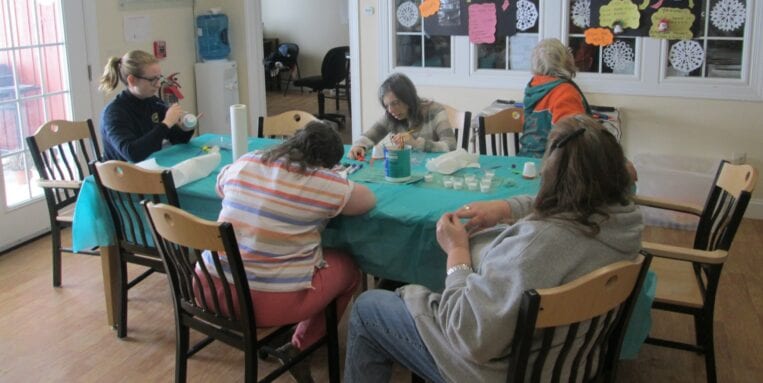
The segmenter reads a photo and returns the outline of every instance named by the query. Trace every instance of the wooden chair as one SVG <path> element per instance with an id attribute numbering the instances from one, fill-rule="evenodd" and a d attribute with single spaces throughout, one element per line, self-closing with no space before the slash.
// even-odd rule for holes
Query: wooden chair
<path id="1" fill-rule="evenodd" d="M 705 355 L 707 382 L 716 382 L 713 327 L 715 301 L 722 268 L 728 256 L 728 252 L 757 182 L 757 172 L 751 165 L 733 165 L 725 161 L 721 161 L 714 183 L 703 208 L 647 197 L 636 197 L 636 202 L 641 205 L 682 212 L 699 216 L 693 247 L 687 248 L 643 241 L 643 249 L 655 256 L 651 269 L 657 273 L 657 288 L 652 308 L 691 315 L 694 321 L 695 344 L 651 337 L 647 338 L 646 343 L 701 353 Z"/>
<path id="2" fill-rule="evenodd" d="M 524 114 L 523 109 L 514 107 L 502 110 L 491 115 L 479 117 L 478 132 L 479 154 L 486 155 L 501 155 L 505 156 L 516 155 L 519 151 L 519 137 L 523 130 Z M 513 145 L 509 146 L 509 136 L 512 136 Z M 488 150 L 488 141 L 490 141 L 490 150 Z"/>
<path id="3" fill-rule="evenodd" d="M 203 220 L 172 206 L 148 202 L 144 204 L 161 257 L 165 265 L 172 292 L 176 323 L 176 359 L 175 382 L 185 382 L 188 358 L 213 341 L 218 340 L 245 352 L 245 382 L 254 382 L 257 378 L 257 352 L 294 326 L 282 326 L 261 339 L 257 339 L 255 316 L 247 279 L 232 225 L 226 222 L 221 223 Z M 339 382 L 339 362 L 336 303 L 332 302 L 325 310 L 326 316 L 327 335 L 281 367 L 273 371 L 260 381 L 269 383 L 324 344 L 328 344 L 329 378 L 330 382 Z M 189 350 L 189 332 L 191 328 L 208 336 Z M 203 251 L 214 268 L 199 260 Z M 218 275 L 222 283 L 214 284 L 211 274 Z M 212 291 L 205 295 L 199 285 L 205 285 Z M 235 301 L 239 309 L 233 309 Z"/>
<path id="4" fill-rule="evenodd" d="M 529 376 L 531 382 L 549 381 L 553 382 L 566 381 L 615 381 L 616 369 L 625 332 L 633 309 L 649 266 L 651 255 L 638 255 L 634 261 L 621 261 L 601 268 L 559 287 L 524 291 L 523 295 L 511 353 L 509 359 L 509 369 L 508 382 L 525 382 Z M 544 368 L 548 369 L 553 366 L 551 376 L 542 376 Z M 538 336 L 542 339 L 538 345 Z"/>
<path id="5" fill-rule="evenodd" d="M 25 138 L 39 177 L 38 185 L 43 189 L 47 204 L 51 229 L 53 269 L 53 286 L 57 287 L 61 285 L 61 252 L 73 252 L 71 248 L 61 247 L 61 230 L 71 224 L 75 204 L 82 181 L 90 174 L 87 164 L 92 160 L 100 160 L 101 156 L 92 122 L 89 118 L 85 121 L 52 120 L 42 125 L 32 136 Z M 80 251 L 83 253 L 95 255 L 97 251 Z"/>
<path id="6" fill-rule="evenodd" d="M 151 237 L 150 230 L 140 206 L 140 201 L 147 200 L 157 202 L 164 201 L 175 206 L 180 206 L 171 172 L 167 170 L 161 171 L 147 170 L 126 162 L 113 160 L 101 163 L 92 162 L 91 166 L 97 186 L 109 209 L 116 234 L 118 250 L 119 290 L 117 327 L 117 336 L 122 339 L 127 333 L 127 308 L 128 290 L 156 271 L 164 273 L 164 267 Z M 128 283 L 127 262 L 144 266 L 149 268 Z"/>
<path id="7" fill-rule="evenodd" d="M 318 119 L 314 116 L 307 112 L 295 110 L 290 110 L 277 115 L 264 117 L 260 115 L 258 123 L 258 137 L 262 138 L 265 137 L 274 138 L 278 137 L 282 138 L 292 136 L 297 130 L 301 129 L 310 122 Z"/>
<path id="8" fill-rule="evenodd" d="M 461 111 L 447 105 L 443 105 L 447 113 L 449 122 L 454 129 L 457 140 L 457 147 L 460 147 L 469 152 L 469 144 L 471 125 L 471 112 L 467 111 Z M 475 147 L 474 150 L 472 152 L 476 151 Z"/>
<path id="9" fill-rule="evenodd" d="M 626 329 L 652 258 L 650 254 L 642 252 L 635 260 L 618 262 L 600 268 L 564 285 L 552 288 L 526 290 L 522 297 L 510 355 L 507 382 L 554 382 L 567 381 L 572 382 L 615 381 L 617 363 Z M 414 373 L 411 379 L 413 383 L 419 383 L 425 381 Z M 550 376 L 542 372 L 552 368 Z"/>

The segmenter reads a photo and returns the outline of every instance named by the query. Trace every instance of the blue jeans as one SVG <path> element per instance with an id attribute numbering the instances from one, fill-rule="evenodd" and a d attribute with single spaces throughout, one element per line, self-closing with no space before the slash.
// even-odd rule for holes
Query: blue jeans
<path id="1" fill-rule="evenodd" d="M 400 296 L 393 292 L 382 290 L 370 290 L 361 294 L 353 305 L 350 319 L 344 375 L 344 381 L 349 383 L 360 382 L 389 382 L 391 377 L 393 362 L 397 362 L 430 382 L 444 382 L 435 362 L 422 340 L 417 330 L 413 319 Z"/>

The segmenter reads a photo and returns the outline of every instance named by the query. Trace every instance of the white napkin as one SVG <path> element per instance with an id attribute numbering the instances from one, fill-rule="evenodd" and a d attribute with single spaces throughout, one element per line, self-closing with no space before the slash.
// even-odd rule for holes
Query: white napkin
<path id="1" fill-rule="evenodd" d="M 211 173 L 219 164 L 221 160 L 219 152 L 215 151 L 211 153 L 192 158 L 179 163 L 170 168 L 176 188 L 205 177 Z M 151 158 L 135 164 L 145 169 L 152 170 L 163 170 L 168 169 L 159 165 L 154 158 Z"/>
<path id="2" fill-rule="evenodd" d="M 471 167 L 474 168 L 479 168 L 478 155 L 469 153 L 462 148 L 458 148 L 457 150 L 448 152 L 426 162 L 426 167 L 429 171 L 444 174 L 451 174 L 463 168 Z"/>

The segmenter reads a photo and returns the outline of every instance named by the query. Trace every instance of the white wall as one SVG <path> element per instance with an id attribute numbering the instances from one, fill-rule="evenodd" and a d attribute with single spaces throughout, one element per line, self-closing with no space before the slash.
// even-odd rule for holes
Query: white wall
<path id="1" fill-rule="evenodd" d="M 264 0 L 262 4 L 262 19 L 265 38 L 278 38 L 280 43 L 289 42 L 298 44 L 300 48 L 298 63 L 303 77 L 320 74 L 322 60 L 327 51 L 333 47 L 349 45 L 349 28 L 347 10 L 347 0 Z"/>
<path id="2" fill-rule="evenodd" d="M 193 66 L 195 61 L 194 24 L 194 16 L 190 6 L 184 6 L 165 8 L 151 8 L 125 11 L 121 10 L 117 1 L 93 1 L 86 3 L 86 6 L 94 6 L 96 10 L 98 37 L 98 49 L 99 55 L 96 66 L 93 70 L 93 77 L 96 82 L 110 56 L 120 56 L 130 50 L 139 49 L 153 53 L 153 40 L 165 40 L 167 45 L 167 58 L 161 61 L 162 73 L 166 75 L 176 72 L 180 72 L 178 79 L 181 86 L 181 91 L 185 97 L 180 103 L 186 111 L 196 111 L 195 84 Z M 123 16 L 135 16 L 144 15 L 151 17 L 151 33 L 147 41 L 129 43 L 125 41 L 123 30 Z M 104 103 L 111 99 L 124 88 L 120 86 L 116 91 L 103 95 Z M 93 115 L 95 123 L 100 125 L 100 109 Z"/>

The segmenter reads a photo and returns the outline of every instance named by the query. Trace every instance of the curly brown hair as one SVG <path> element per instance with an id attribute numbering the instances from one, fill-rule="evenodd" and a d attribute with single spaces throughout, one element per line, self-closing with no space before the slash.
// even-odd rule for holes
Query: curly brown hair
<path id="1" fill-rule="evenodd" d="M 292 136 L 282 143 L 265 151 L 262 155 L 262 159 L 266 164 L 283 158 L 288 167 L 297 166 L 305 170 L 318 167 L 331 168 L 338 164 L 344 154 L 344 147 L 340 135 L 334 128 L 323 121 L 312 121 L 303 128 L 299 130 Z"/>

